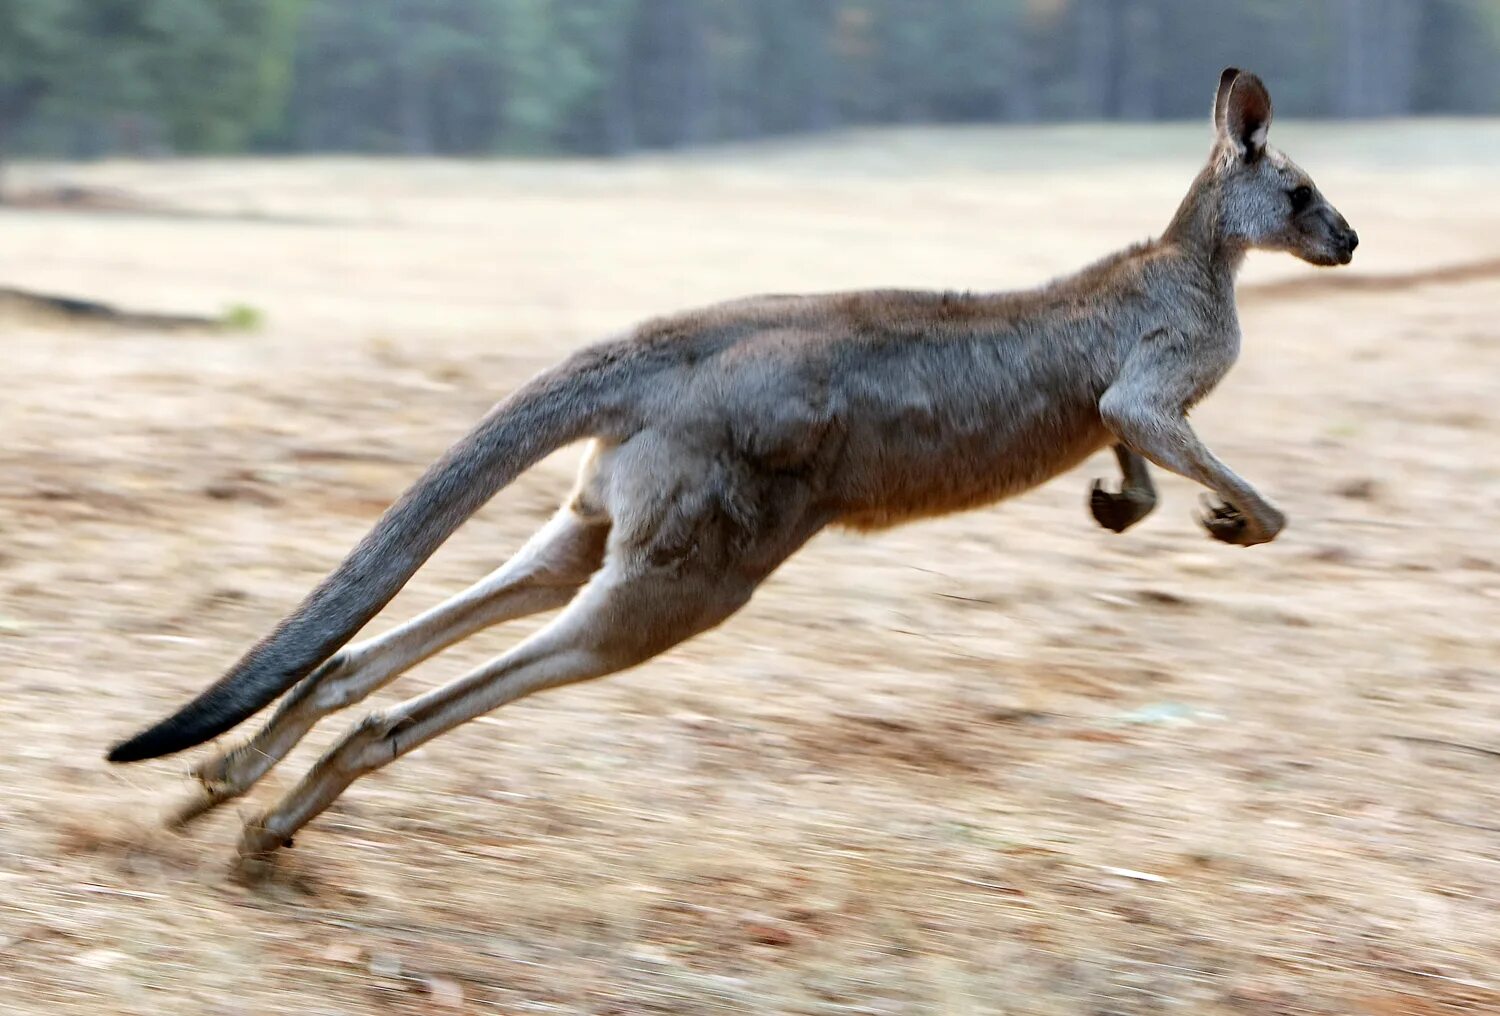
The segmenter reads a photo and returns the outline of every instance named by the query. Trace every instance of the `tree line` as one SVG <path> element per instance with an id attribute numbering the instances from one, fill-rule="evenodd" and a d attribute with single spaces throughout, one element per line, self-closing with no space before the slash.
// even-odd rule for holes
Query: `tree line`
<path id="1" fill-rule="evenodd" d="M 1220 67 L 1232 63 L 1253 67 L 1269 80 L 1283 112 L 1319 118 L 1500 112 L 1500 4 L 1493 0 L 0 0 L 0 152 L 84 157 L 106 153 L 343 151 L 424 154 L 523 152 L 620 153 L 868 124 L 1184 118 L 1202 116 Z"/>

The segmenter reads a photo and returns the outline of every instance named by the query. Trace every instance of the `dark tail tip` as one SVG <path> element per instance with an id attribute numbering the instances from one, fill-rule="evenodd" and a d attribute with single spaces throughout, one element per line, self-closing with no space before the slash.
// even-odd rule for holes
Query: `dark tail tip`
<path id="1" fill-rule="evenodd" d="M 158 753 L 152 751 L 148 745 L 144 744 L 142 737 L 136 737 L 120 743 L 111 748 L 104 758 L 111 763 L 130 763 L 156 757 Z"/>
<path id="2" fill-rule="evenodd" d="M 299 674 L 284 675 L 280 668 L 259 668 L 253 656 L 248 667 L 238 666 L 216 684 L 173 714 L 110 749 L 105 759 L 114 763 L 135 762 L 171 754 L 199 745 L 227 731 L 262 708 L 293 683 Z M 250 680 L 246 679 L 246 669 L 251 671 Z"/>
<path id="3" fill-rule="evenodd" d="M 198 738 L 169 719 L 113 746 L 106 755 L 107 762 L 116 763 L 128 763 L 146 760 L 174 753 L 201 743 L 204 738 Z"/>

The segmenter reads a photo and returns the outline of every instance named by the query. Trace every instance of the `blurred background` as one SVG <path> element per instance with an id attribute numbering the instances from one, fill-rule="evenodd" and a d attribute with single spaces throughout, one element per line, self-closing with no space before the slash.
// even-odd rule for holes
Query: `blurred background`
<path id="1" fill-rule="evenodd" d="M 1183 119 L 1201 116 L 1205 80 L 1236 59 L 1277 81 L 1277 110 L 1297 116 L 1345 118 L 1500 111 L 1500 8 L 1488 0 L 641 0 L 89 0 L 6 0 L 0 4 L 0 144 L 7 153 L 77 157 L 175 152 L 568 153 L 607 154 L 824 131 L 850 125 Z"/>
<path id="2" fill-rule="evenodd" d="M 0 0 L 0 1012 L 23 1014 L 645 1013 L 1386 1016 L 1500 1012 L 1496 750 L 1500 752 L 1500 327 L 1500 3 L 1474 0 Z M 1254 254 L 1241 275 L 1242 360 L 1193 418 L 1209 445 L 1289 513 L 1278 541 L 1246 552 L 1211 543 L 1193 521 L 1196 487 L 1160 476 L 1161 508 L 1123 537 L 1098 529 L 1084 507 L 1090 481 L 1117 471 L 1108 453 L 1013 502 L 868 537 L 823 533 L 728 623 L 630 674 L 529 699 L 459 729 L 359 783 L 300 835 L 268 882 L 247 888 L 226 873 L 239 824 L 271 804 L 360 713 L 433 688 L 502 651 L 542 619 L 483 632 L 322 726 L 249 796 L 182 835 L 161 828 L 194 755 L 111 769 L 102 750 L 198 691 L 302 597 L 422 469 L 506 392 L 571 350 L 652 315 L 745 294 L 890 286 L 990 290 L 1029 286 L 1160 232 L 1209 152 L 1212 92 L 1226 64 L 1258 71 L 1277 103 L 1270 139 L 1308 170 L 1363 238 L 1352 267 L 1320 271 L 1282 255 Z M 518 548 L 568 492 L 578 448 L 543 461 L 454 536 L 371 628 L 384 630 L 473 582 Z"/>

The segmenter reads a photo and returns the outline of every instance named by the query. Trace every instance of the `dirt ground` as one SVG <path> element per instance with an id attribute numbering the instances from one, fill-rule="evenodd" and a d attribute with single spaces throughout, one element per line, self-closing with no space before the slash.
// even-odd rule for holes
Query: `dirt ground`
<path id="1" fill-rule="evenodd" d="M 996 289 L 1034 283 L 1164 225 L 1207 145 L 1204 128 L 903 131 L 618 163 L 219 161 L 24 167 L 17 183 L 110 188 L 163 211 L 25 209 L 0 212 L 0 281 L 156 311 L 263 317 L 260 330 L 156 333 L 7 313 L 0 329 L 0 1010 L 7 1014 L 688 1013 L 1304 1014 L 1398 1016 L 1500 1012 L 1500 325 L 1500 123 L 1278 125 L 1275 132 L 1362 233 L 1356 266 L 1329 273 L 1261 254 L 1244 275 L 1242 363 L 1195 417 L 1211 446 L 1283 504 L 1292 524 L 1276 544 L 1244 551 L 1211 543 L 1190 518 L 1197 491 L 1166 478 L 1159 512 L 1124 537 L 1096 528 L 1083 507 L 1088 480 L 1114 470 L 1108 456 L 1004 506 L 871 536 L 821 535 L 732 622 L 629 675 L 528 700 L 454 732 L 360 783 L 300 836 L 268 883 L 246 887 L 227 875 L 240 820 L 272 801 L 360 712 L 332 718 L 252 795 L 181 836 L 162 831 L 158 817 L 187 790 L 187 756 L 122 769 L 102 763 L 102 749 L 204 686 L 333 565 L 422 467 L 508 389 L 568 349 L 651 313 L 748 293 L 889 285 Z M 578 451 L 565 450 L 501 495 L 432 561 L 376 624 L 411 615 L 480 576 L 521 543 L 565 492 Z M 433 687 L 535 628 L 524 621 L 480 636 L 396 683 L 374 706 Z"/>

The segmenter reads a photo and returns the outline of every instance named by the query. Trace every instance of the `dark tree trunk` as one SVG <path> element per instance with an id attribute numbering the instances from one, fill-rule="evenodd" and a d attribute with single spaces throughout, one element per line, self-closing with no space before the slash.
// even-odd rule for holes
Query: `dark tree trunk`
<path id="1" fill-rule="evenodd" d="M 1128 0 L 1121 17 L 1117 65 L 1119 69 L 1116 113 L 1123 118 L 1134 120 L 1151 120 L 1157 118 L 1157 105 L 1159 62 L 1158 41 L 1163 27 L 1159 0 Z"/>
<path id="2" fill-rule="evenodd" d="M 699 0 L 678 0 L 676 18 L 680 56 L 681 101 L 677 134 L 677 143 L 685 145 L 697 144 L 707 140 L 710 129 L 710 119 L 712 100 L 712 85 L 707 58 L 704 20 Z"/>
<path id="3" fill-rule="evenodd" d="M 1408 114 L 1413 108 L 1419 11 L 1415 0 L 1339 0 L 1337 25 L 1342 39 L 1342 60 L 1334 63 L 1338 77 L 1334 83 L 1335 111 L 1350 118 Z"/>
<path id="4" fill-rule="evenodd" d="M 634 150 L 638 143 L 638 131 L 631 99 L 633 91 L 630 33 L 623 25 L 611 41 L 608 56 L 608 73 L 599 100 L 599 148 L 604 154 L 617 155 Z"/>
<path id="5" fill-rule="evenodd" d="M 1040 108 L 1035 52 L 1038 45 L 1034 26 L 1025 12 L 1019 12 L 1010 25 L 1011 37 L 1007 63 L 1008 69 L 1001 111 L 1002 119 L 1011 122 L 1028 123 L 1038 120 Z"/>
<path id="6" fill-rule="evenodd" d="M 400 47 L 395 68 L 396 120 L 402 149 L 409 155 L 424 155 L 433 152 L 433 140 L 430 119 L 430 92 L 427 69 L 419 66 L 410 53 L 410 47 Z M 403 5 L 398 16 L 398 24 L 404 38 L 412 38 L 420 31 L 424 14 L 417 5 Z"/>
<path id="7" fill-rule="evenodd" d="M 1097 120 L 1103 119 L 1110 113 L 1111 58 L 1113 49 L 1111 0 L 1081 0 L 1075 11 L 1076 47 L 1075 51 L 1077 94 L 1075 114 L 1084 119 Z"/>
<path id="8" fill-rule="evenodd" d="M 30 115 L 46 94 L 46 86 L 39 80 L 29 80 L 0 90 L 0 204 L 5 204 L 9 193 L 6 179 L 10 156 L 10 148 L 15 132 Z"/>
<path id="9" fill-rule="evenodd" d="M 1421 0 L 1386 0 L 1388 22 L 1384 32 L 1384 59 L 1386 68 L 1387 98 L 1384 113 L 1388 115 L 1408 115 L 1414 108 L 1419 33 L 1422 10 Z"/>
<path id="10" fill-rule="evenodd" d="M 834 44 L 836 30 L 837 4 L 834 0 L 806 0 L 810 12 L 808 18 L 810 38 L 807 68 L 809 89 L 802 128 L 814 131 L 829 130 L 837 124 L 836 89 L 836 74 Z"/>
<path id="11" fill-rule="evenodd" d="M 632 27 L 629 82 L 634 119 L 642 143 L 655 146 L 676 147 L 693 142 L 706 133 L 710 85 L 704 28 L 697 0 L 644 0 Z"/>

